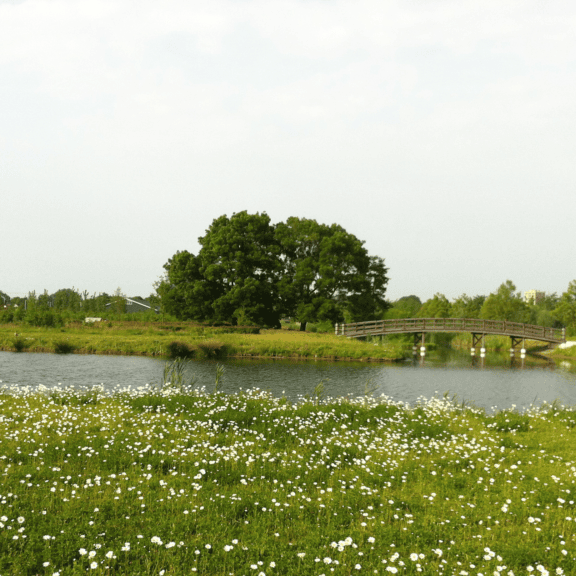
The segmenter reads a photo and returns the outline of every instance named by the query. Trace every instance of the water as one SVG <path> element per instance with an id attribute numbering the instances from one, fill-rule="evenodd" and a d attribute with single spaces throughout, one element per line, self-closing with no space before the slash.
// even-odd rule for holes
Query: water
<path id="1" fill-rule="evenodd" d="M 277 396 L 285 395 L 292 399 L 305 394 L 313 395 L 315 387 L 322 381 L 326 395 L 334 397 L 363 395 L 371 388 L 375 394 L 385 394 L 396 400 L 412 403 L 419 397 L 441 396 L 445 393 L 489 410 L 516 407 L 520 409 L 535 404 L 557 400 L 566 405 L 576 405 L 576 369 L 530 358 L 523 362 L 518 358 L 513 366 L 506 356 L 489 355 L 485 360 L 473 359 L 467 354 L 452 351 L 435 357 L 430 355 L 423 362 L 408 360 L 400 364 L 304 362 L 276 360 L 224 360 L 225 372 L 220 386 L 223 392 L 234 392 L 240 389 L 255 388 L 266 390 Z M 135 388 L 148 384 L 160 384 L 166 360 L 162 359 L 124 356 L 67 355 L 0 352 L 0 381 L 7 386 L 75 386 L 90 387 L 101 384 L 107 389 L 130 386 Z M 188 376 L 196 375 L 197 386 L 204 386 L 208 392 L 214 388 L 216 362 L 193 361 L 190 365 Z"/>

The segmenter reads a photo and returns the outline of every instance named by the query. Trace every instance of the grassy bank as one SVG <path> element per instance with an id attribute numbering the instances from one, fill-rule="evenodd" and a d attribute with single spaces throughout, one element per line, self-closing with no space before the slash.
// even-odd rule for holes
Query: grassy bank
<path id="1" fill-rule="evenodd" d="M 259 333 L 250 333 L 258 330 L 250 327 L 225 327 L 221 328 L 205 327 L 184 323 L 163 323 L 113 322 L 87 325 L 75 324 L 62 328 L 41 328 L 22 325 L 0 324 L 0 349 L 15 351 L 144 355 L 155 356 L 184 356 L 202 358 L 231 356 L 254 357 L 280 357 L 298 359 L 315 359 L 394 360 L 402 357 L 401 346 L 393 344 L 382 346 L 327 334 L 286 330 L 263 330 Z"/>
<path id="2" fill-rule="evenodd" d="M 555 405 L 521 414 L 508 411 L 491 416 L 438 398 L 409 407 L 384 398 L 291 403 L 255 392 L 232 395 L 144 389 L 107 396 L 97 390 L 82 392 L 45 390 L 34 392 L 3 390 L 0 397 L 0 575 L 190 575 L 286 575 L 415 574 L 478 575 L 574 574 L 575 543 L 576 412 Z"/>

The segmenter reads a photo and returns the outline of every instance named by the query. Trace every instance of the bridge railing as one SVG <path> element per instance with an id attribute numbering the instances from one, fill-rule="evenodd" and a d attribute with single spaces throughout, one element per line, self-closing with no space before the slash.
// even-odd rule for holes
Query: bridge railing
<path id="1" fill-rule="evenodd" d="M 336 334 L 354 338 L 364 336 L 403 333 L 438 332 L 469 332 L 483 334 L 491 334 L 506 335 L 556 343 L 565 341 L 565 333 L 564 329 L 549 328 L 533 325 L 507 321 L 461 318 L 406 318 L 397 319 L 370 321 L 336 325 Z"/>

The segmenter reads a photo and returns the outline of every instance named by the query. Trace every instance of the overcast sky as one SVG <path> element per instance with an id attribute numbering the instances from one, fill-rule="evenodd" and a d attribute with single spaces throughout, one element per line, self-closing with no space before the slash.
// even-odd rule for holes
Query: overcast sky
<path id="1" fill-rule="evenodd" d="M 532 289 L 562 293 L 576 276 L 576 3 L 567 1 L 315 0 L 153 0 L 0 0 L 0 289 L 12 296 L 68 288 L 111 293 L 119 286 L 127 296 L 149 296 L 167 261 L 177 250 L 198 251 L 197 239 L 222 214 L 266 212 L 275 223 L 293 215 L 341 225 L 366 243 L 369 253 L 383 257 L 389 269 L 389 299 L 415 293 L 424 301 L 438 291 L 448 296 L 488 294 L 510 278 L 520 291 Z"/>

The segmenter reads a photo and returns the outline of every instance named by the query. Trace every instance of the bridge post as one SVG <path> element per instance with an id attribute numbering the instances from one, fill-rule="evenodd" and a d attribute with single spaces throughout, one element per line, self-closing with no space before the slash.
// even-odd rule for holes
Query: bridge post
<path id="1" fill-rule="evenodd" d="M 481 355 L 484 354 L 485 356 L 485 349 L 484 340 L 485 334 L 481 333 L 474 333 L 473 331 L 472 336 L 472 342 L 471 355 L 474 356 L 475 354 L 476 348 L 481 342 L 482 344 L 481 351 Z"/>
<path id="2" fill-rule="evenodd" d="M 426 349 L 425 344 L 425 333 L 414 333 L 413 355 L 417 355 L 418 351 L 418 345 L 420 342 L 420 356 L 425 356 Z"/>
<path id="3" fill-rule="evenodd" d="M 511 336 L 511 342 L 510 355 L 513 356 L 515 355 L 515 349 L 523 340 L 523 338 Z"/>

